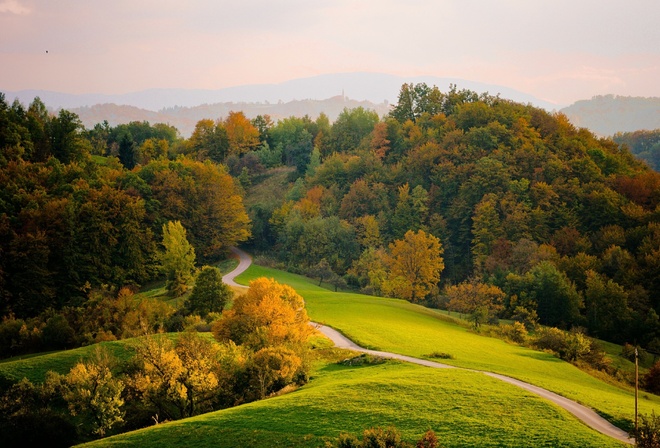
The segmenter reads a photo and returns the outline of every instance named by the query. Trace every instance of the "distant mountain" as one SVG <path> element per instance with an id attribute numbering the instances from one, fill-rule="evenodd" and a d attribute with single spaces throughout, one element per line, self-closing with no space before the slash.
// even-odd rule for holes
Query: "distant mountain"
<path id="1" fill-rule="evenodd" d="M 651 130 L 660 129 L 660 98 L 656 97 L 647 98 L 643 97 L 631 97 L 608 95 L 594 97 L 590 100 L 579 101 L 561 110 L 577 127 L 584 127 L 601 136 L 611 136 L 619 132 L 631 132 L 639 130 Z"/>
<path id="2" fill-rule="evenodd" d="M 376 111 L 380 117 L 390 112 L 390 105 L 386 102 L 377 104 L 367 101 L 358 101 L 339 96 L 323 100 L 298 100 L 273 104 L 267 103 L 239 103 L 229 102 L 203 105 L 192 107 L 175 107 L 162 109 L 157 112 L 132 106 L 109 104 L 101 104 L 69 109 L 79 116 L 85 127 L 90 128 L 106 119 L 111 126 L 128 123 L 132 121 L 147 121 L 151 123 L 167 123 L 176 127 L 184 137 L 189 137 L 198 121 L 205 118 L 216 119 L 226 117 L 230 111 L 243 111 L 248 118 L 269 114 L 274 121 L 291 116 L 301 117 L 308 114 L 313 120 L 322 112 L 326 114 L 331 121 L 335 120 L 344 108 L 352 109 L 359 107 Z"/>
<path id="3" fill-rule="evenodd" d="M 410 82 L 417 83 L 422 82 L 439 87 L 443 91 L 448 89 L 450 84 L 455 84 L 460 89 L 469 89 L 480 93 L 486 92 L 519 102 L 528 103 L 550 110 L 557 109 L 557 105 L 539 99 L 507 87 L 454 78 L 445 78 L 429 76 L 405 77 L 377 73 L 345 73 L 324 75 L 298 79 L 276 84 L 247 85 L 214 90 L 168 89 L 150 89 L 142 91 L 117 95 L 87 94 L 77 95 L 38 90 L 5 91 L 7 100 L 11 102 L 16 98 L 24 104 L 29 104 L 37 95 L 48 107 L 69 109 L 79 107 L 110 103 L 131 106 L 153 111 L 174 107 L 193 107 L 205 104 L 236 102 L 245 102 L 275 103 L 309 99 L 320 100 L 342 95 L 351 98 L 378 103 L 396 103 L 401 85 Z"/>

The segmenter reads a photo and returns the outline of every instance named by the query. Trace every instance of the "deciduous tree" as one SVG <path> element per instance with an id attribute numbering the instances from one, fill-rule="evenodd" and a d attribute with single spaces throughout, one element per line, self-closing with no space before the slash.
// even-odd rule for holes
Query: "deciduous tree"
<path id="1" fill-rule="evenodd" d="M 195 269 L 195 251 L 186 238 L 186 229 L 182 226 L 180 221 L 171 221 L 163 226 L 163 241 L 164 251 L 160 254 L 161 266 L 167 278 L 167 288 L 173 295 L 178 296 L 182 295 L 187 289 L 192 280 L 192 276 Z"/>
<path id="2" fill-rule="evenodd" d="M 409 230 L 401 240 L 396 240 L 389 245 L 390 255 L 387 260 L 389 271 L 386 289 L 390 294 L 413 302 L 417 302 L 423 299 L 440 280 L 440 274 L 444 268 L 444 264 L 442 256 L 443 250 L 438 238 L 421 230 L 414 232 Z"/>

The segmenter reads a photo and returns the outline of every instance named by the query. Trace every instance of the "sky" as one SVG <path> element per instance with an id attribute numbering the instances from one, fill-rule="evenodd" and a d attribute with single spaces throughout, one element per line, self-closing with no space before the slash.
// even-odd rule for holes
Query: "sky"
<path id="1" fill-rule="evenodd" d="M 35 89 L 79 94 L 84 93 L 121 94 L 154 88 L 216 89 L 249 84 L 269 84 L 324 74 L 354 72 L 386 73 L 401 76 L 433 76 L 458 78 L 510 87 L 556 104 L 567 104 L 596 95 L 611 94 L 629 96 L 660 96 L 660 0 L 196 0 L 0 0 L 0 91 Z"/>

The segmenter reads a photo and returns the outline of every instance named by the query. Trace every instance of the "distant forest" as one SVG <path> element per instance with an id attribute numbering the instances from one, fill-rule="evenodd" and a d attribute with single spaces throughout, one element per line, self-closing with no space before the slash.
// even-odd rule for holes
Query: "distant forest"
<path id="1" fill-rule="evenodd" d="M 584 127 L 601 136 L 612 136 L 618 133 L 632 132 L 640 130 L 652 130 L 660 128 L 660 98 L 629 97 L 610 95 L 594 97 L 590 100 L 579 101 L 561 110 L 570 119 L 572 123 L 579 127 Z"/>
<path id="2" fill-rule="evenodd" d="M 487 309 L 488 319 L 526 319 L 567 329 L 581 327 L 591 335 L 616 342 L 631 342 L 660 351 L 660 176 L 611 139 L 600 138 L 585 129 L 577 129 L 565 115 L 453 87 L 445 93 L 424 84 L 404 84 L 397 103 L 386 117 L 365 108 L 344 109 L 332 123 L 327 116 L 274 119 L 264 114 L 250 119 L 235 110 L 222 120 L 200 119 L 186 140 L 170 125 L 141 122 L 112 126 L 105 122 L 86 130 L 77 115 L 65 110 L 51 116 L 38 98 L 27 107 L 0 101 L 0 313 L 26 320 L 84 306 L 93 292 L 106 287 L 139 286 L 159 276 L 157 256 L 165 222 L 180 220 L 201 260 L 217 260 L 231 245 L 245 243 L 264 260 L 296 272 L 334 280 L 337 286 L 372 294 L 399 297 L 437 307 L 451 307 L 450 295 L 461 285 L 487 286 L 501 302 Z M 396 268 L 397 251 L 411 233 L 442 250 L 441 278 L 427 288 L 412 289 Z"/>
<path id="3" fill-rule="evenodd" d="M 614 135 L 613 140 L 620 145 L 625 145 L 634 155 L 643 160 L 653 169 L 660 172 L 660 129 L 647 131 L 645 130 L 623 133 L 618 133 Z"/>

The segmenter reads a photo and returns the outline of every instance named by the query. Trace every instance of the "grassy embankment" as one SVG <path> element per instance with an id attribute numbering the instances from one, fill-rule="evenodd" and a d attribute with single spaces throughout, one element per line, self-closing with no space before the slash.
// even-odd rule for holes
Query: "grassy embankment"
<path id="1" fill-rule="evenodd" d="M 361 345 L 366 347 L 420 357 L 433 352 L 440 352 L 452 354 L 454 359 L 442 360 L 448 364 L 472 369 L 496 372 L 517 378 L 548 389 L 592 408 L 619 426 L 629 429 L 634 417 L 634 394 L 632 389 L 624 389 L 604 382 L 549 354 L 510 344 L 498 339 L 480 336 L 453 322 L 445 314 L 396 299 L 388 299 L 349 293 L 335 293 L 317 286 L 306 278 L 272 269 L 253 266 L 236 280 L 247 283 L 250 279 L 262 276 L 272 277 L 295 288 L 305 299 L 309 314 L 312 319 L 336 328 Z M 647 393 L 640 393 L 639 413 L 650 414 L 653 409 L 660 410 L 660 398 Z"/>
<path id="2" fill-rule="evenodd" d="M 344 367 L 327 361 L 320 363 L 310 383 L 293 393 L 263 401 L 142 430 L 99 441 L 96 446 L 301 446 L 318 447 L 341 431 L 357 433 L 366 427 L 396 425 L 408 441 L 416 440 L 428 427 L 434 429 L 445 446 L 620 446 L 620 444 L 588 428 L 566 412 L 534 395 L 476 372 L 457 370 L 437 370 L 395 362 L 365 367 Z M 363 345 L 418 356 L 435 351 L 451 353 L 455 359 L 445 361 L 454 365 L 494 371 L 525 379 L 578 400 L 618 419 L 632 419 L 632 394 L 599 381 L 550 355 L 507 344 L 499 340 L 475 335 L 442 314 L 398 300 L 330 292 L 302 277 L 254 266 L 239 279 L 245 282 L 259 276 L 268 276 L 292 285 L 304 296 L 311 317 L 340 329 Z M 70 351 L 0 365 L 1 372 L 12 364 L 26 363 L 23 371 L 45 371 L 46 359 L 51 363 L 65 355 L 73 364 L 84 355 Z M 641 411 L 647 412 L 658 403 L 657 397 L 642 398 Z"/>
<path id="3" fill-rule="evenodd" d="M 395 425 L 401 431 L 405 439 L 411 442 L 418 439 L 429 427 L 434 430 L 445 447 L 529 447 L 614 447 L 623 445 L 589 429 L 566 412 L 522 390 L 474 372 L 458 370 L 438 370 L 402 363 L 389 362 L 378 366 L 352 367 L 328 364 L 316 371 L 310 383 L 293 393 L 176 422 L 169 423 L 98 441 L 89 445 L 117 447 L 140 446 L 145 448 L 166 446 L 189 447 L 323 447 L 325 441 L 334 439 L 343 431 L 358 434 L 367 427 Z"/>

